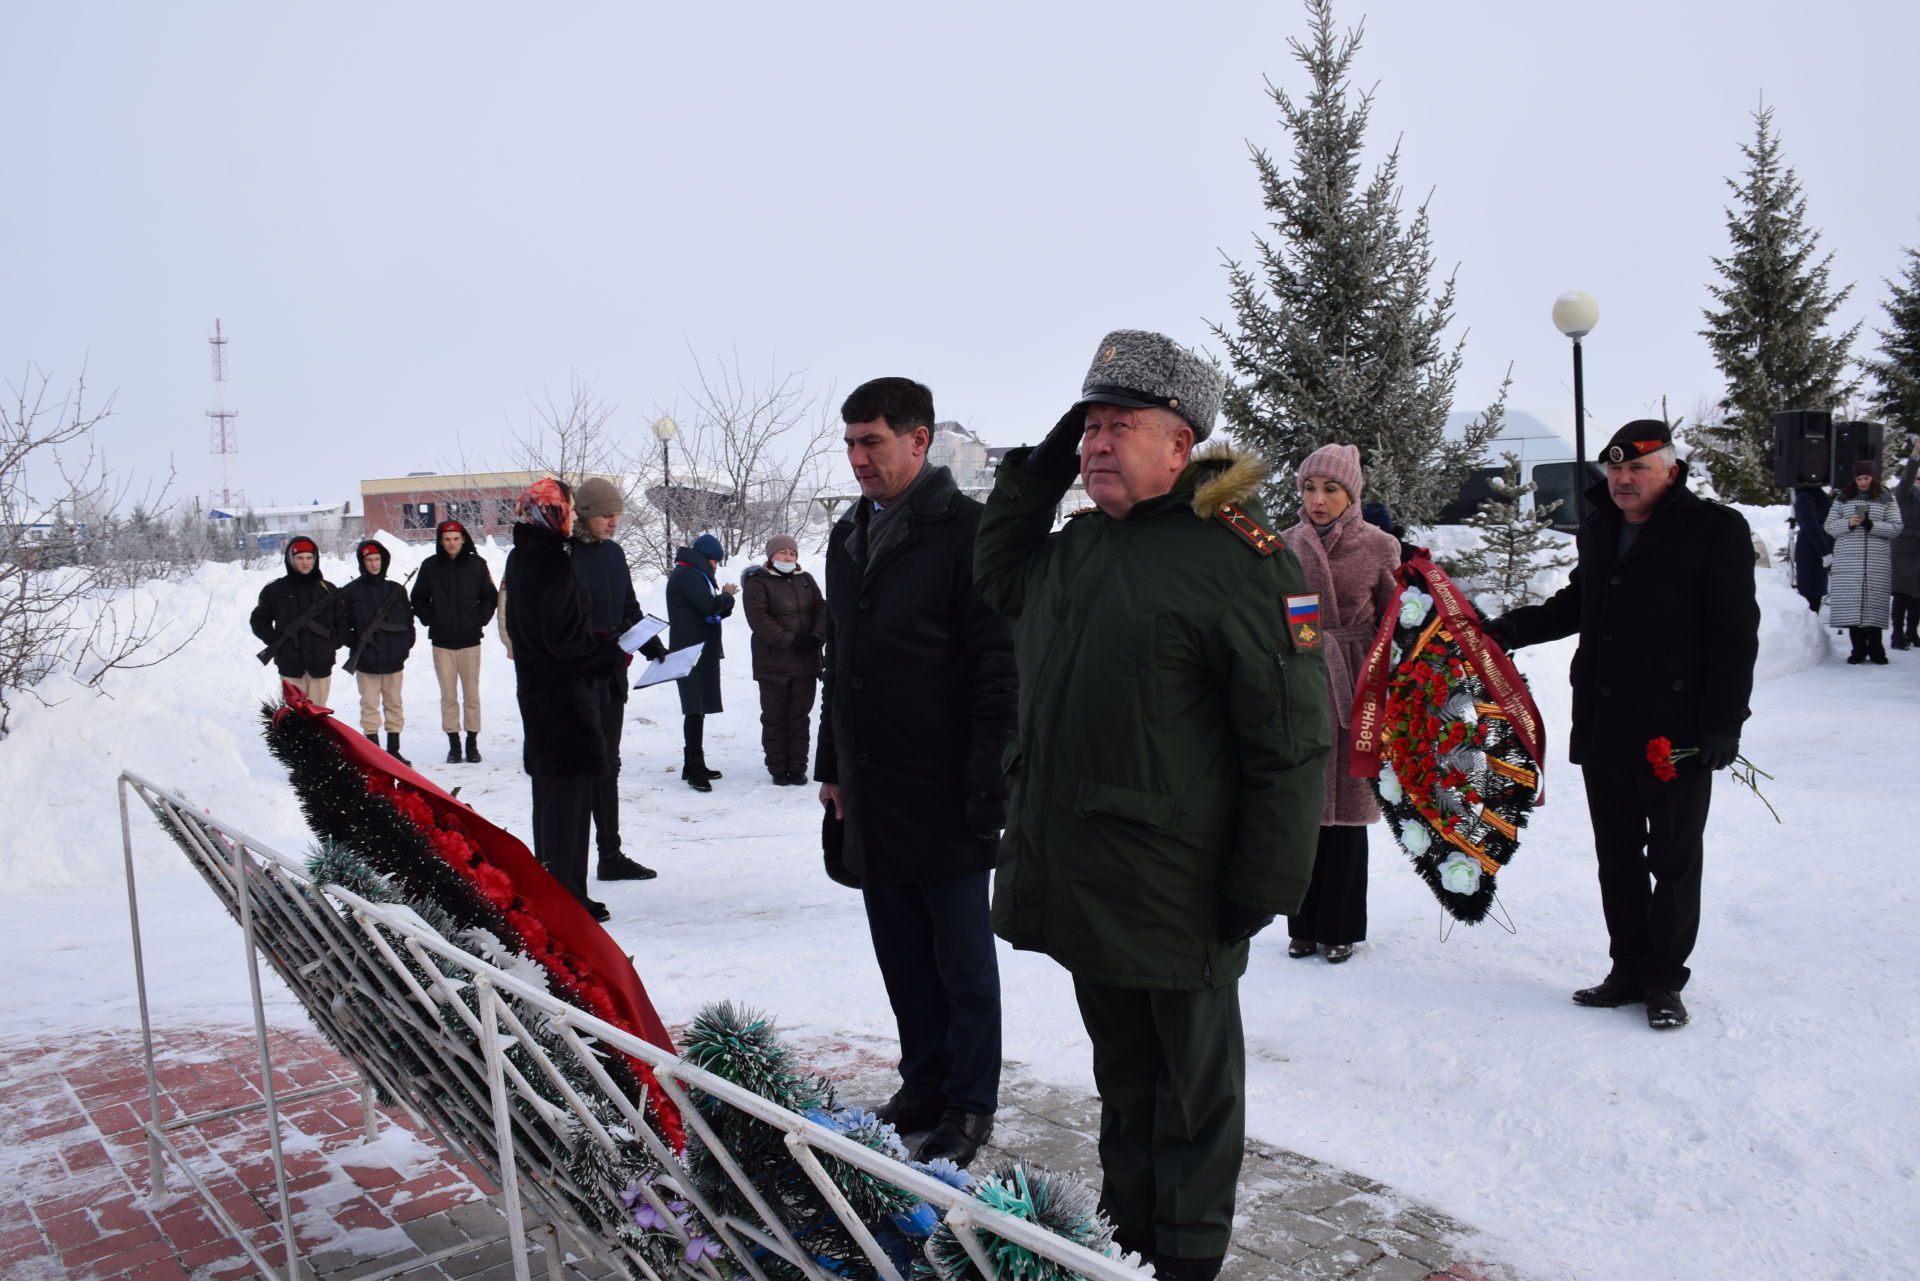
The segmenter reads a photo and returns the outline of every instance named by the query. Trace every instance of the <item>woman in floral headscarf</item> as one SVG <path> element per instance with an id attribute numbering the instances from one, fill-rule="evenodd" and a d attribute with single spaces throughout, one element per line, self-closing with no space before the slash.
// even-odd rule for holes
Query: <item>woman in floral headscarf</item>
<path id="1" fill-rule="evenodd" d="M 1298 467 L 1303 519 L 1280 535 L 1300 560 L 1310 588 L 1318 594 L 1321 642 L 1326 661 L 1332 741 L 1319 841 L 1311 885 L 1299 912 L 1289 917 L 1289 957 L 1306 958 L 1323 946 L 1326 961 L 1337 964 L 1350 958 L 1354 944 L 1366 938 L 1367 852 L 1366 825 L 1380 821 L 1377 801 L 1368 783 L 1350 776 L 1350 720 L 1356 682 L 1363 669 L 1365 653 L 1382 613 L 1392 601 L 1400 542 L 1362 518 L 1363 481 L 1358 450 L 1350 445 L 1328 444 L 1310 454 Z"/>
<path id="2" fill-rule="evenodd" d="M 586 881 L 593 782 L 610 768 L 599 715 L 598 684 L 625 664 L 627 656 L 609 636 L 592 630 L 589 592 L 574 572 L 566 543 L 573 527 L 572 492 L 563 482 L 545 477 L 524 490 L 516 503 L 512 553 L 504 573 L 506 627 L 516 674 L 517 695 L 523 726 L 523 765 L 532 782 L 533 847 L 537 858 L 599 921 L 608 919 L 606 907 L 587 896 Z"/>

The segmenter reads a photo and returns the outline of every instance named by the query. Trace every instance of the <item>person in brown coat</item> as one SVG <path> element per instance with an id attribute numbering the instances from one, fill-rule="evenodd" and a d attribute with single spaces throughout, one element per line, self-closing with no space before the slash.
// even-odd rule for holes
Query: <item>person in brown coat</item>
<path id="1" fill-rule="evenodd" d="M 1299 913 L 1289 916 L 1289 957 L 1311 957 L 1321 945 L 1330 964 L 1349 960 L 1354 944 L 1366 938 L 1367 851 L 1366 826 L 1380 820 L 1377 801 L 1367 781 L 1351 777 L 1350 719 L 1355 686 L 1381 615 L 1392 601 L 1400 542 L 1362 518 L 1363 479 L 1357 447 L 1330 443 L 1307 456 L 1298 469 L 1304 519 L 1279 534 L 1302 563 L 1309 587 L 1318 595 L 1319 630 L 1326 663 L 1333 738 L 1313 878 Z"/>
<path id="2" fill-rule="evenodd" d="M 783 533 L 768 540 L 765 565 L 748 568 L 742 576 L 743 609 L 750 628 L 753 677 L 760 689 L 762 737 L 767 770 L 776 785 L 806 785 L 810 716 L 820 675 L 824 628 L 823 595 L 815 580 L 799 566 L 797 540 Z"/>

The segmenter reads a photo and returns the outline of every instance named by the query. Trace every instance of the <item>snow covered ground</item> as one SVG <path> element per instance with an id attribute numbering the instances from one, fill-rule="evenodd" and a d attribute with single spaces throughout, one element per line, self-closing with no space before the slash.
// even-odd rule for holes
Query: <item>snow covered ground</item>
<path id="1" fill-rule="evenodd" d="M 1250 1129 L 1259 1138 L 1374 1177 L 1487 1231 L 1486 1253 L 1532 1278 L 1884 1278 L 1920 1271 L 1920 1128 L 1914 1094 L 1920 1055 L 1920 877 L 1901 805 L 1920 742 L 1920 654 L 1895 653 L 1890 668 L 1850 668 L 1778 571 L 1763 572 L 1763 649 L 1746 754 L 1777 777 L 1766 789 L 1784 824 L 1738 787 L 1717 788 L 1689 1029 L 1651 1033 L 1640 1009 L 1582 1010 L 1567 995 L 1606 972 L 1606 951 L 1579 778 L 1564 761 L 1569 641 L 1520 654 L 1554 737 L 1546 804 L 1501 885 L 1516 934 L 1491 925 L 1444 932 L 1432 898 L 1374 828 L 1370 938 L 1347 966 L 1286 959 L 1280 929 L 1261 937 L 1243 992 L 1249 1041 Z M 112 779 L 128 768 L 181 791 L 281 849 L 306 846 L 298 810 L 255 728 L 257 703 L 274 689 L 244 623 L 265 573 L 209 565 L 188 582 L 152 587 L 166 608 L 213 621 L 180 658 L 50 708 L 28 707 L 0 748 L 0 895 L 7 907 L 0 962 L 12 982 L 0 1016 L 0 1040 L 136 1023 Z M 629 706 L 623 817 L 630 852 L 662 870 L 658 881 L 603 886 L 612 924 L 669 1023 L 722 996 L 762 1006 L 791 1028 L 886 1048 L 892 1026 L 857 899 L 820 872 L 813 789 L 772 787 L 762 769 L 744 623 L 728 623 L 725 713 L 708 728 L 709 759 L 727 775 L 707 797 L 678 782 L 679 719 L 671 689 L 636 694 Z M 243 1021 L 248 1006 L 237 932 L 159 832 L 135 816 L 135 838 L 157 1018 L 167 1023 Z M 424 642 L 408 672 L 409 754 L 495 820 L 524 833 L 529 797 L 520 772 L 510 666 L 490 636 L 482 675 L 488 716 L 484 765 L 442 766 L 437 697 Z M 1088 1056 L 1065 975 L 1044 958 L 1003 951 L 1007 1054 L 1047 1081 L 1091 1092 Z M 1774 508 L 1761 514 L 1772 547 L 1785 540 Z M 303 1021 L 284 995 L 272 1017 Z M 351 718 L 350 679 L 334 704 Z"/>

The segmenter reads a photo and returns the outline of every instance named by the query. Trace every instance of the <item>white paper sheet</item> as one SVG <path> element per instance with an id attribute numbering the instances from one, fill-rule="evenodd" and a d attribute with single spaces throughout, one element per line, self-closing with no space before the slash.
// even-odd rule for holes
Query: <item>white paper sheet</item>
<path id="1" fill-rule="evenodd" d="M 671 652 L 663 659 L 650 662 L 633 687 L 639 689 L 682 678 L 688 675 L 696 664 L 704 647 L 704 642 Z"/>
<path id="2" fill-rule="evenodd" d="M 635 652 L 649 640 L 668 629 L 668 623 L 650 616 L 645 616 L 619 637 L 617 642 L 624 651 L 630 653 Z"/>

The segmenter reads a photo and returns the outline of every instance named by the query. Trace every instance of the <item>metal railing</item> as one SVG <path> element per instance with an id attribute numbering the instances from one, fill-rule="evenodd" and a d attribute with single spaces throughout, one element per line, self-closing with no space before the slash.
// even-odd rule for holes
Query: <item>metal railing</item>
<path id="1" fill-rule="evenodd" d="M 1139 1271 L 981 1203 L 966 1193 L 660 1049 L 451 943 L 409 907 L 368 900 L 336 884 L 315 884 L 304 860 L 284 855 L 194 807 L 191 801 L 130 772 L 119 778 L 119 805 L 150 1109 L 146 1124 L 153 1195 L 164 1197 L 169 1157 L 231 1237 L 272 1281 L 311 1275 L 299 1259 L 280 1131 L 282 1105 L 341 1085 L 277 1092 L 261 991 L 260 960 L 264 956 L 328 1039 L 360 1071 L 366 1132 L 377 1130 L 374 1094 L 409 1113 L 449 1151 L 493 1181 L 518 1281 L 529 1281 L 528 1216 L 542 1221 L 547 1273 L 562 1277 L 561 1247 L 607 1261 L 646 1281 L 723 1276 L 713 1258 L 648 1248 L 609 1227 L 620 1216 L 621 1194 L 644 1197 L 681 1247 L 707 1229 L 718 1237 L 729 1267 L 768 1281 L 762 1261 L 775 1257 L 803 1277 L 825 1281 L 832 1277 L 773 1210 L 695 1104 L 694 1093 L 777 1129 L 793 1159 L 882 1279 L 907 1281 L 822 1163 L 831 1159 L 937 1208 L 982 1278 L 999 1276 L 988 1249 L 995 1236 L 1091 1281 L 1138 1281 Z M 129 794 L 151 812 L 240 925 L 252 1000 L 261 1103 L 162 1121 L 134 868 Z M 169 1137 L 175 1130 L 253 1109 L 266 1112 L 285 1271 L 276 1268 L 221 1206 Z M 646 1118 L 647 1099 L 630 1099 L 608 1073 L 596 1044 L 643 1062 L 750 1213 L 718 1209 Z M 604 1173 L 621 1162 L 581 1160 L 583 1144 L 631 1164 L 637 1143 L 660 1176 L 615 1188 Z M 488 1243 L 479 1240 L 367 1274 L 366 1281 L 398 1275 Z M 689 1230 L 668 1207 L 668 1199 L 688 1203 L 706 1226 Z"/>

